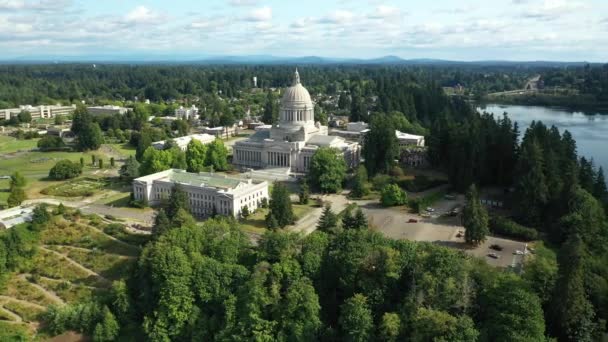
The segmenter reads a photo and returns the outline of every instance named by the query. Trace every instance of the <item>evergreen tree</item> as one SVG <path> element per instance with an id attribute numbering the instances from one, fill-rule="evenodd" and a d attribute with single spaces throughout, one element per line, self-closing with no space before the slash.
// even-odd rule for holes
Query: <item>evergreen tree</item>
<path id="1" fill-rule="evenodd" d="M 304 205 L 309 203 L 309 197 L 310 196 L 308 183 L 305 178 L 304 178 L 300 184 L 299 199 L 299 203 Z"/>
<path id="2" fill-rule="evenodd" d="M 28 198 L 27 197 L 22 187 L 12 186 L 11 185 L 10 192 L 10 193 L 7 199 L 7 203 L 9 207 L 13 207 L 18 206 L 24 201 Z"/>
<path id="3" fill-rule="evenodd" d="M 383 173 L 387 174 L 392 168 L 399 153 L 399 146 L 395 131 L 394 123 L 390 120 L 386 120 L 383 115 L 377 114 L 371 117 L 370 130 L 365 136 L 365 140 L 362 153 L 365 160 L 365 166 L 369 175 L 373 176 L 379 173 Z"/>
<path id="4" fill-rule="evenodd" d="M 189 211 L 190 208 L 189 203 L 189 199 L 187 194 L 182 188 L 180 184 L 174 184 L 169 199 L 166 213 L 168 217 L 175 217 L 180 209 L 185 209 L 183 210 Z"/>
<path id="5" fill-rule="evenodd" d="M 353 221 L 354 219 L 354 225 L 353 223 L 354 228 L 359 229 L 367 229 L 369 224 L 366 216 L 363 212 L 361 208 L 358 208 L 356 212 Z"/>
<path id="6" fill-rule="evenodd" d="M 552 302 L 551 309 L 549 313 L 551 317 L 549 321 L 554 335 L 558 337 L 560 341 L 593 341 L 594 321 L 594 311 L 592 306 L 587 297 L 584 284 L 585 272 L 584 266 L 586 254 L 584 243 L 578 235 L 573 235 L 564 245 L 559 255 L 559 266 L 558 277 Z"/>
<path id="7" fill-rule="evenodd" d="M 158 237 L 171 229 L 172 227 L 171 223 L 164 209 L 160 208 L 162 209 L 159 209 L 155 217 L 154 226 L 153 224 L 152 230 L 152 234 L 154 237 Z"/>
<path id="8" fill-rule="evenodd" d="M 131 180 L 135 178 L 138 178 L 140 174 L 139 173 L 140 164 L 139 163 L 133 156 L 129 156 L 129 157 L 125 163 L 123 164 L 119 170 L 119 174 L 122 179 L 127 180 Z"/>
<path id="9" fill-rule="evenodd" d="M 341 92 L 338 101 L 338 108 L 342 110 L 349 110 L 350 108 L 350 99 L 349 95 L 345 92 Z"/>
<path id="10" fill-rule="evenodd" d="M 324 208 L 321 216 L 317 225 L 317 229 L 321 231 L 328 232 L 336 228 L 338 224 L 338 218 L 336 214 L 332 210 L 330 204 L 327 204 Z"/>
<path id="11" fill-rule="evenodd" d="M 462 222 L 465 229 L 465 240 L 467 243 L 476 245 L 484 241 L 489 233 L 488 225 L 489 221 L 488 214 L 486 210 L 480 202 L 476 186 L 475 185 L 471 185 L 466 195 L 466 204 L 463 210 Z"/>
<path id="12" fill-rule="evenodd" d="M 357 169 L 354 177 L 352 189 L 350 193 L 351 197 L 356 198 L 360 198 L 365 196 L 369 194 L 369 187 L 368 180 L 367 171 L 363 165 L 360 165 Z"/>
<path id="13" fill-rule="evenodd" d="M 266 220 L 268 224 L 272 222 L 271 218 L 274 217 L 279 227 L 281 228 L 294 223 L 294 215 L 291 202 L 289 193 L 285 185 L 280 183 L 276 183 L 272 190 L 269 208 L 270 209 Z"/>
<path id="14" fill-rule="evenodd" d="M 246 205 L 242 207 L 241 212 L 241 217 L 242 217 L 246 219 L 250 214 L 249 209 L 247 205 Z"/>
<path id="15" fill-rule="evenodd" d="M 542 151 L 539 145 L 535 140 L 530 142 L 524 142 L 519 160 L 519 163 L 517 168 L 518 180 L 515 186 L 515 194 L 516 200 L 515 205 L 515 209 L 519 217 L 521 217 L 526 224 L 537 227 L 541 226 L 541 221 L 543 214 L 544 207 L 548 199 L 548 189 L 543 171 L 543 162 Z"/>
<path id="16" fill-rule="evenodd" d="M 597 199 L 603 203 L 605 207 L 608 205 L 608 190 L 605 179 L 603 168 L 602 169 L 601 165 L 597 173 L 593 188 L 593 194 Z"/>
<path id="17" fill-rule="evenodd" d="M 351 207 L 347 207 L 342 215 L 342 227 L 345 229 L 355 229 L 356 227 L 355 223 L 354 218 L 351 211 Z"/>
<path id="18" fill-rule="evenodd" d="M 274 95 L 272 91 L 268 91 L 267 94 L 266 101 L 262 118 L 262 122 L 270 125 L 276 123 L 278 119 L 278 109 L 277 102 Z"/>
<path id="19" fill-rule="evenodd" d="M 269 212 L 265 219 L 266 226 L 271 230 L 275 230 L 279 228 L 280 228 L 279 224 L 276 218 L 272 213 L 273 212 Z"/>
<path id="20" fill-rule="evenodd" d="M 119 334 L 120 326 L 115 317 L 110 311 L 107 307 L 104 307 L 102 314 L 102 318 L 100 322 L 96 324 L 93 334 L 93 342 L 106 342 L 115 341 Z"/>

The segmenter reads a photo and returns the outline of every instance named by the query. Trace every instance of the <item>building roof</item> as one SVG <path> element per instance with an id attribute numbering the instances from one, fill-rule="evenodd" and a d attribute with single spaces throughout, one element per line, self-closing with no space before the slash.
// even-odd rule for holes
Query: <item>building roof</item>
<path id="1" fill-rule="evenodd" d="M 306 145 L 316 145 L 322 147 L 327 147 L 343 142 L 343 139 L 340 138 L 336 136 L 320 135 L 313 135 L 306 143 Z"/>
<path id="2" fill-rule="evenodd" d="M 281 106 L 284 108 L 301 107 L 314 108 L 310 95 L 306 88 L 302 86 L 300 82 L 300 78 L 297 69 L 294 74 L 293 85 L 290 87 L 286 88 L 283 96 L 281 102 Z"/>
<path id="3" fill-rule="evenodd" d="M 247 139 L 243 141 L 262 141 L 270 138 L 270 131 L 268 130 L 258 130 Z M 236 143 L 237 145 L 240 141 Z"/>
<path id="4" fill-rule="evenodd" d="M 402 139 L 417 140 L 424 139 L 424 136 L 410 134 L 401 132 L 397 130 L 395 132 L 398 139 Z"/>
<path id="5" fill-rule="evenodd" d="M 168 179 L 173 182 L 183 184 L 198 186 L 214 187 L 224 189 L 234 189 L 238 187 L 238 185 L 244 182 L 243 180 L 234 178 L 228 178 L 227 176 L 210 173 L 191 173 L 180 170 L 174 170 L 168 175 Z"/>

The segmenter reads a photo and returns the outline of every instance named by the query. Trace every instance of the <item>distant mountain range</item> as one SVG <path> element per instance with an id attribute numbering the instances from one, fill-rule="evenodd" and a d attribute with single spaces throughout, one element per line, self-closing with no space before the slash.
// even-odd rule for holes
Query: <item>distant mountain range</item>
<path id="1" fill-rule="evenodd" d="M 369 59 L 349 58 L 333 58 L 314 56 L 292 57 L 283 57 L 268 55 L 223 56 L 153 55 L 90 55 L 86 56 L 26 56 L 10 59 L 0 60 L 0 64 L 38 64 L 61 63 L 89 63 L 112 64 L 188 64 L 213 65 L 230 64 L 234 65 L 243 64 L 255 64 L 268 65 L 272 64 L 303 65 L 330 65 L 334 64 L 351 65 L 407 65 L 468 66 L 513 66 L 546 67 L 580 66 L 588 63 L 583 61 L 574 62 L 554 61 L 517 61 L 495 60 L 469 61 L 454 61 L 438 59 L 405 59 L 392 55 Z"/>

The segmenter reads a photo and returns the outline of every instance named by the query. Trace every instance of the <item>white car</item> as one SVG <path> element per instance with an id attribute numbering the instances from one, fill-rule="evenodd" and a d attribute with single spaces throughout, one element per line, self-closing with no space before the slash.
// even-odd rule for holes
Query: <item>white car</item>
<path id="1" fill-rule="evenodd" d="M 520 250 L 516 250 L 514 253 L 514 254 L 519 255 L 524 255 L 524 252 Z"/>
<path id="2" fill-rule="evenodd" d="M 435 212 L 435 209 L 431 208 L 432 207 L 428 207 L 427 206 L 426 211 L 431 212 Z"/>

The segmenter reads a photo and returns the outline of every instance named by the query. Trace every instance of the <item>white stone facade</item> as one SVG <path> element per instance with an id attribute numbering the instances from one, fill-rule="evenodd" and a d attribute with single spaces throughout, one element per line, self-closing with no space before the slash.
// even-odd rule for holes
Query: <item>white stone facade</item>
<path id="1" fill-rule="evenodd" d="M 180 137 L 172 139 L 175 144 L 183 151 L 186 151 L 188 145 L 192 139 L 200 141 L 203 145 L 208 144 L 214 141 L 217 137 L 207 134 L 194 134 Z M 164 150 L 166 143 L 166 139 L 161 141 L 154 142 L 150 145 L 159 150 Z"/>
<path id="2" fill-rule="evenodd" d="M 179 108 L 175 110 L 175 117 L 179 119 L 188 120 L 197 118 L 199 109 L 194 105 L 193 106 L 189 108 L 185 108 L 182 106 Z"/>
<path id="3" fill-rule="evenodd" d="M 245 206 L 252 212 L 259 208 L 264 198 L 268 201 L 268 183 L 264 181 L 256 181 L 249 179 L 232 178 L 222 175 L 210 173 L 189 173 L 183 170 L 171 169 L 150 175 L 138 178 L 133 181 L 133 191 L 135 200 L 146 201 L 151 205 L 157 205 L 168 199 L 175 184 L 179 184 L 184 191 L 188 195 L 191 214 L 198 218 L 208 217 L 215 213 L 221 215 L 238 217 Z"/>
<path id="4" fill-rule="evenodd" d="M 4 109 L 0 109 L 0 119 L 10 120 L 11 117 L 17 115 L 23 111 L 28 111 L 31 115 L 32 119 L 38 119 L 53 118 L 57 116 L 68 115 L 73 113 L 76 108 L 76 105 L 64 106 L 57 104 L 59 105 L 44 105 L 38 106 L 24 105 L 17 108 Z"/>
<path id="5" fill-rule="evenodd" d="M 296 69 L 293 85 L 285 90 L 281 103 L 279 124 L 273 126 L 268 130 L 259 130 L 248 139 L 236 142 L 233 148 L 233 163 L 237 166 L 244 168 L 287 168 L 293 173 L 307 173 L 312 156 L 319 147 L 332 147 L 337 149 L 343 154 L 348 167 L 355 167 L 360 162 L 360 145 L 355 142 L 347 142 L 343 138 L 335 136 L 328 136 L 328 127 L 314 122 L 314 105 L 308 92 L 301 84 L 299 75 Z"/>
<path id="6" fill-rule="evenodd" d="M 103 106 L 95 106 L 87 107 L 87 110 L 89 114 L 94 116 L 111 115 L 119 114 L 122 115 L 127 113 L 130 109 L 128 108 L 112 105 L 105 105 Z"/>

